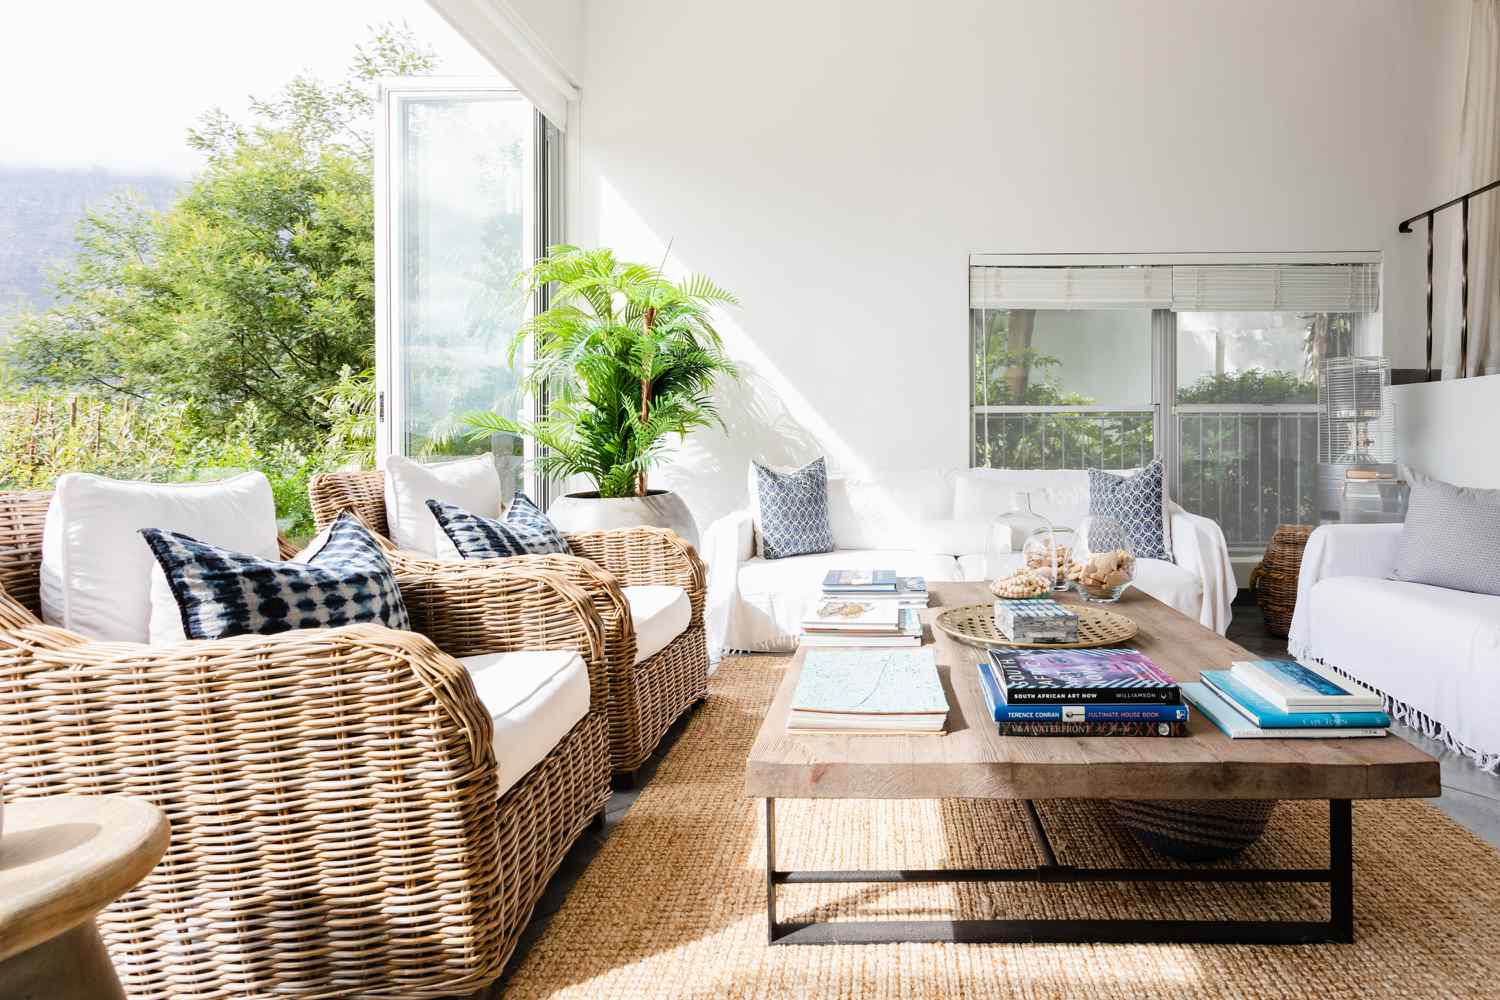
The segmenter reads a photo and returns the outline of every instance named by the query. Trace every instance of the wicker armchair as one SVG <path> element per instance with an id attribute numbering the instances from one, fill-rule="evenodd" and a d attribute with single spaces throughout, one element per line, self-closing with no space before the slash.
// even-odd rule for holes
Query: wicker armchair
<path id="1" fill-rule="evenodd" d="M 147 798 L 168 812 L 172 846 L 151 876 L 101 915 L 98 922 L 124 986 L 132 998 L 406 997 L 471 993 L 497 978 L 562 856 L 602 808 L 609 792 L 602 626 L 585 592 L 557 575 L 531 566 L 479 574 L 457 565 L 432 574 L 401 574 L 401 589 L 421 634 L 368 625 L 156 646 L 98 642 L 37 622 L 37 572 L 46 494 L 0 494 L 0 769 L 8 796 L 123 793 Z M 490 718 L 457 656 L 522 649 L 577 649 L 588 662 L 591 709 L 541 761 L 500 796 Z"/>
<path id="2" fill-rule="evenodd" d="M 674 721 L 705 697 L 708 660 L 704 623 L 706 568 L 691 545 L 670 530 L 644 527 L 565 534 L 573 555 L 526 556 L 462 563 L 473 568 L 501 568 L 521 564 L 556 572 L 583 588 L 590 596 L 605 625 L 605 653 L 609 703 L 609 740 L 612 769 L 632 784 L 635 771 L 650 757 Z M 398 548 L 390 540 L 382 471 L 325 474 L 314 477 L 310 485 L 311 506 L 320 529 L 348 509 L 361 518 L 388 546 L 387 554 L 396 568 L 427 574 L 450 564 Z M 621 587 L 654 584 L 684 588 L 693 608 L 688 627 L 661 651 L 637 665 L 635 629 Z"/>

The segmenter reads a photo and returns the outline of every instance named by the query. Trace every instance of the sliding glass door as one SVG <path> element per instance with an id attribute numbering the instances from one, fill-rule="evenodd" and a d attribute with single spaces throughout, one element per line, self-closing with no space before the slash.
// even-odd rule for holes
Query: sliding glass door
<path id="1" fill-rule="evenodd" d="M 518 92 L 487 81 L 442 81 L 415 79 L 382 86 L 383 127 L 377 152 L 376 213 L 378 448 L 381 459 L 394 453 L 424 460 L 494 451 L 499 469 L 512 489 L 522 486 L 522 442 L 507 435 L 495 441 L 470 441 L 462 420 L 465 413 L 486 409 L 512 417 L 527 416 L 531 405 L 519 383 L 521 356 L 510 362 L 510 342 L 532 306 L 516 287 L 516 275 L 532 263 L 538 243 L 538 114 Z"/>

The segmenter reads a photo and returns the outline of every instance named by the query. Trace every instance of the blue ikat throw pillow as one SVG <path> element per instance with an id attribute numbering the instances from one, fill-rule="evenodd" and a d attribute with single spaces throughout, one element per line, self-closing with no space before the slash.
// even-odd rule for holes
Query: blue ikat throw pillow
<path id="1" fill-rule="evenodd" d="M 345 511 L 329 529 L 321 545 L 302 562 L 268 560 L 211 545 L 179 533 L 158 529 L 140 531 L 161 566 L 180 611 L 187 638 L 214 639 L 246 634 L 268 635 L 303 628 L 328 628 L 370 621 L 406 631 L 411 623 L 393 571 L 372 534 L 351 514 Z"/>
<path id="2" fill-rule="evenodd" d="M 1089 513 L 1112 516 L 1119 521 L 1137 557 L 1167 560 L 1172 559 L 1164 519 L 1164 470 L 1161 460 L 1157 459 L 1133 475 L 1123 476 L 1097 469 L 1089 469 Z"/>
<path id="3" fill-rule="evenodd" d="M 793 472 L 778 472 L 755 462 L 754 467 L 756 478 L 762 555 L 768 560 L 804 554 L 831 552 L 834 548 L 829 506 L 827 477 L 824 459 L 820 458 Z"/>
<path id="4" fill-rule="evenodd" d="M 526 495 L 517 492 L 500 520 L 474 514 L 454 505 L 431 499 L 427 500 L 427 505 L 439 525 L 465 560 L 496 558 L 540 554 L 566 554 L 571 552 L 566 540 L 550 520 Z"/>

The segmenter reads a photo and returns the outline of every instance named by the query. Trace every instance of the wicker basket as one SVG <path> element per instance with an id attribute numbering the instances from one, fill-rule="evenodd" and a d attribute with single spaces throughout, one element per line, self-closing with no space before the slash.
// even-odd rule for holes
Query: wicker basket
<path id="1" fill-rule="evenodd" d="M 1263 833 L 1276 804 L 1275 800 L 1219 800 L 1137 801 L 1115 800 L 1112 804 L 1120 820 L 1146 848 L 1184 862 L 1208 862 L 1232 857 L 1257 841 Z"/>
<path id="2" fill-rule="evenodd" d="M 1301 563 L 1306 544 L 1314 526 L 1299 524 L 1280 525 L 1274 533 L 1262 562 L 1252 575 L 1251 587 L 1263 612 L 1267 632 L 1280 637 L 1287 637 L 1295 607 Z"/>

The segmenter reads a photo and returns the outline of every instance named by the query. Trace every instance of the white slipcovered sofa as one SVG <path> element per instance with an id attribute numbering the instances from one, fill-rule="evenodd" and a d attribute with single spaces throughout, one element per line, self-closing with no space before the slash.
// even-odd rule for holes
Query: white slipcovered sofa
<path id="1" fill-rule="evenodd" d="M 1321 661 L 1385 695 L 1391 715 L 1469 757 L 1490 773 L 1500 770 L 1500 596 L 1466 592 L 1391 579 L 1404 526 L 1400 524 L 1322 525 L 1311 534 L 1301 564 L 1297 601 L 1289 636 L 1289 651 L 1296 657 Z"/>
<path id="2" fill-rule="evenodd" d="M 995 515 L 1011 508 L 1017 491 L 1031 492 L 1033 510 L 1057 524 L 1077 528 L 1088 511 L 1088 475 L 1084 470 L 1007 470 L 975 469 L 956 472 L 935 470 L 869 480 L 829 477 L 829 507 L 835 551 L 773 560 L 761 557 L 753 474 L 747 507 L 715 521 L 705 533 L 704 546 L 709 572 L 706 620 L 710 650 L 783 651 L 795 648 L 805 606 L 819 595 L 822 581 L 828 569 L 892 569 L 901 575 L 922 575 L 930 582 L 986 579 L 985 554 L 990 525 Z M 1222 531 L 1214 521 L 1189 513 L 1168 500 L 1167 522 L 1173 560 L 1139 559 L 1135 586 L 1222 634 L 1227 628 L 1236 584 Z M 1013 552 L 1007 562 L 1018 565 L 1022 556 Z"/>

